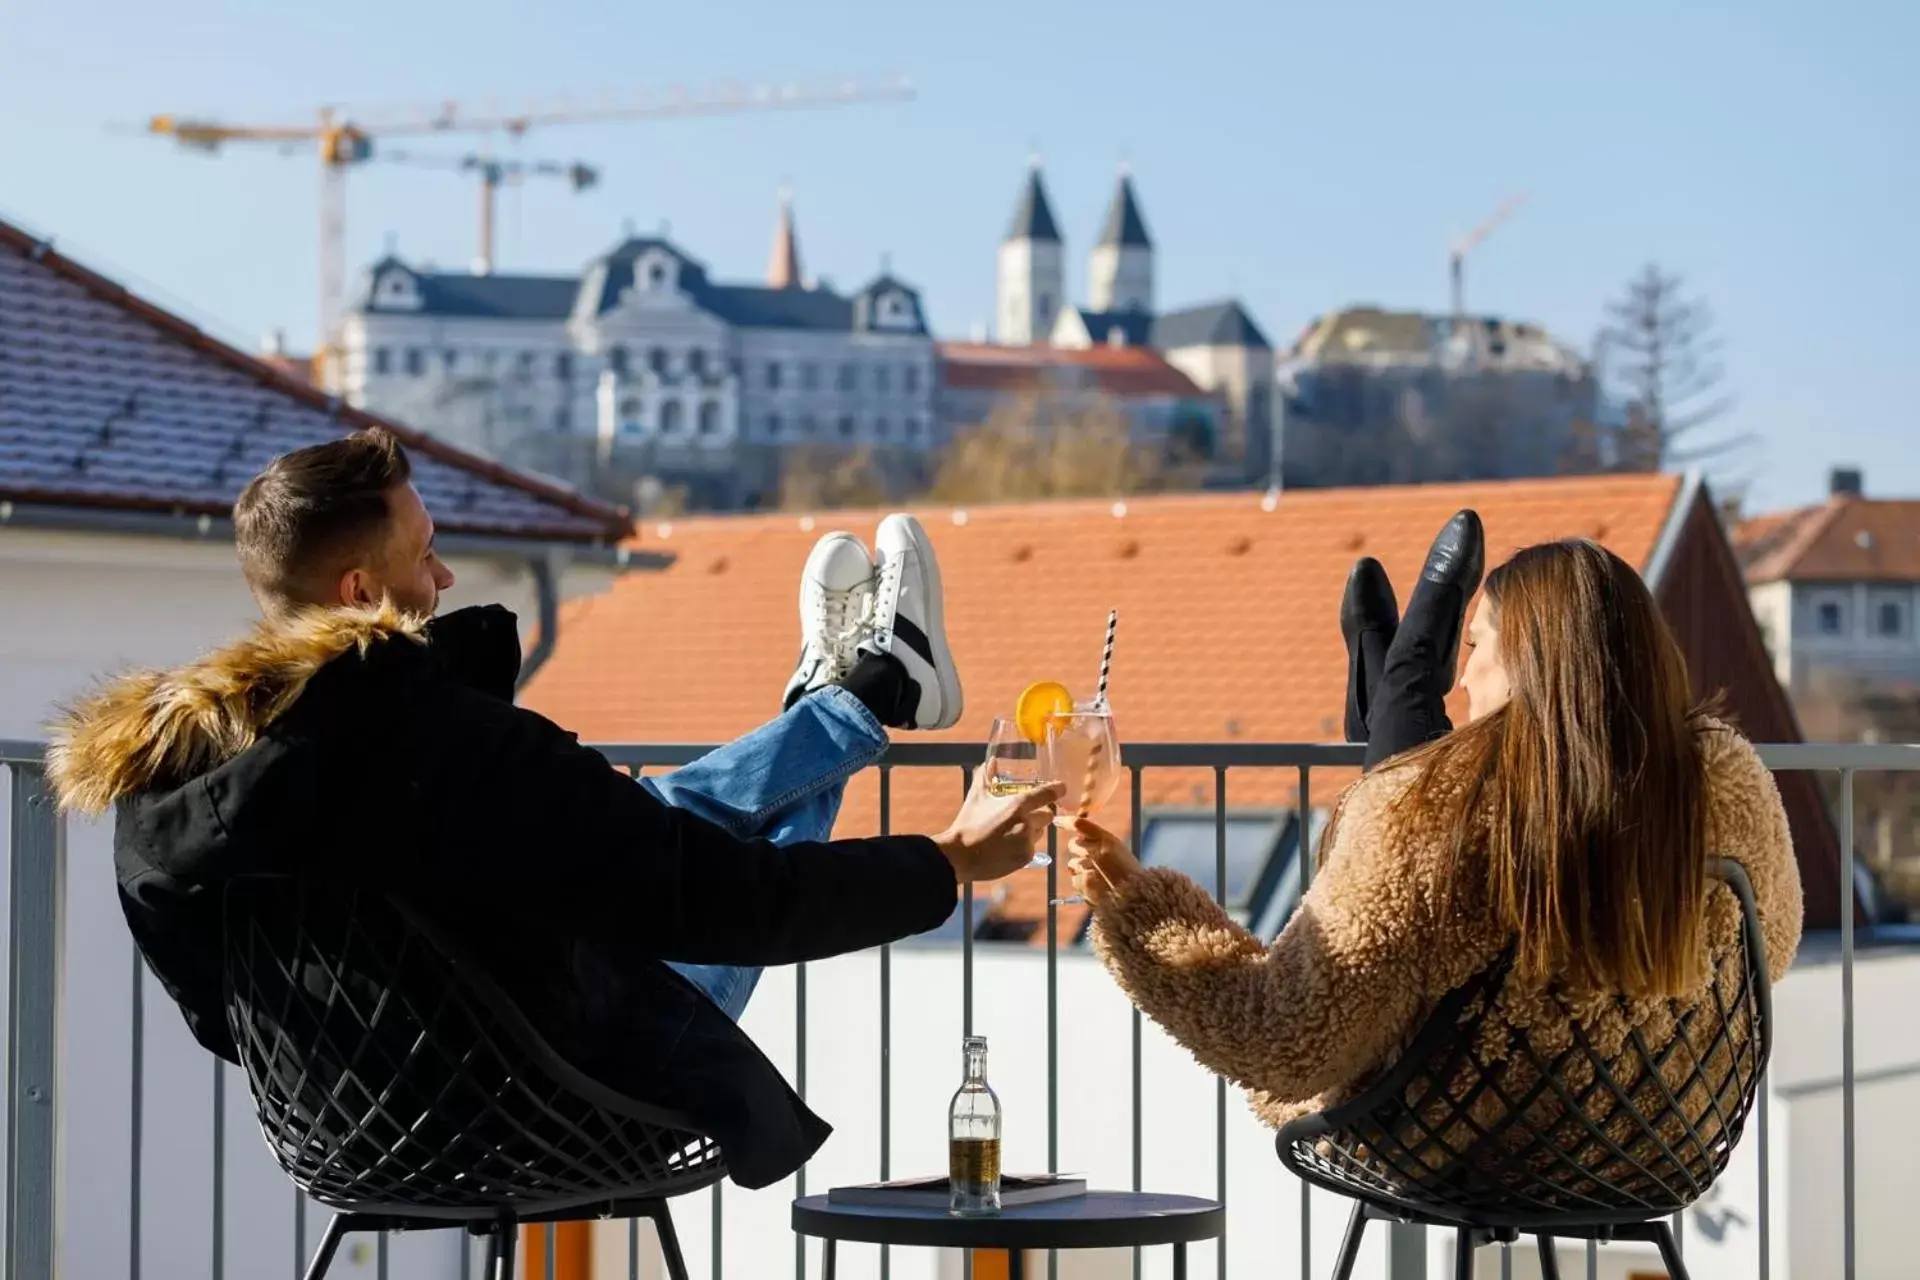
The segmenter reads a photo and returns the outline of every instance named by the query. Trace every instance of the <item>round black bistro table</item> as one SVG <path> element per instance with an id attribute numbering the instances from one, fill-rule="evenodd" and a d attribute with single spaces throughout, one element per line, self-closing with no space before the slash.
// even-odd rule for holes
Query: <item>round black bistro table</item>
<path id="1" fill-rule="evenodd" d="M 1186 1244 L 1220 1238 L 1224 1230 L 1224 1210 L 1218 1202 L 1194 1197 L 1129 1192 L 1089 1191 L 1086 1196 L 1009 1208 L 994 1216 L 953 1216 L 942 1210 L 831 1203 L 824 1195 L 794 1201 L 791 1224 L 796 1234 L 823 1239 L 823 1280 L 835 1280 L 836 1246 L 839 1241 L 962 1249 L 1006 1249 L 1012 1251 L 1173 1245 L 1175 1280 L 1186 1280 Z"/>

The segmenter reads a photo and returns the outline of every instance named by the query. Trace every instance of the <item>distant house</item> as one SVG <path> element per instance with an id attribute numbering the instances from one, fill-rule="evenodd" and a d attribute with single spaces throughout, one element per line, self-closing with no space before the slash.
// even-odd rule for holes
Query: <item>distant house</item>
<path id="1" fill-rule="evenodd" d="M 850 295 L 803 275 L 790 209 L 783 204 L 765 282 L 724 282 L 667 236 L 629 236 L 574 275 L 519 275 L 432 271 L 390 255 L 370 267 L 344 324 L 344 394 L 350 403 L 427 427 L 491 456 L 540 467 L 583 484 L 644 474 L 685 488 L 696 506 L 730 508 L 768 502 L 779 486 L 780 454 L 796 444 L 919 455 L 933 446 L 934 350 L 918 291 L 885 270 Z"/>
<path id="2" fill-rule="evenodd" d="M 1798 696 L 1826 672 L 1920 691 L 1920 535 L 1920 500 L 1871 499 L 1863 495 L 1860 471 L 1842 469 L 1834 471 L 1828 500 L 1817 505 L 1762 515 L 1739 523 L 1732 533 L 1743 563 L 1749 595 L 1781 683 Z"/>
<path id="3" fill-rule="evenodd" d="M 1227 420 L 1223 397 L 1203 390 L 1190 375 L 1159 352 L 1143 347 L 1110 346 L 1076 349 L 1040 346 L 1014 347 L 987 344 L 943 343 L 938 346 L 940 372 L 936 411 L 944 440 L 985 422 L 997 408 L 1018 401 L 1059 416 L 1088 412 L 1105 405 L 1118 411 L 1126 420 L 1134 440 L 1154 445 L 1181 438 L 1209 456 Z"/>
<path id="4" fill-rule="evenodd" d="M 1279 365 L 1285 487 L 1306 487 L 1525 478 L 1596 471 L 1609 461 L 1604 441 L 1592 438 L 1601 409 L 1595 377 L 1584 358 L 1534 325 L 1492 318 L 1455 319 L 1354 306 L 1311 321 Z"/>

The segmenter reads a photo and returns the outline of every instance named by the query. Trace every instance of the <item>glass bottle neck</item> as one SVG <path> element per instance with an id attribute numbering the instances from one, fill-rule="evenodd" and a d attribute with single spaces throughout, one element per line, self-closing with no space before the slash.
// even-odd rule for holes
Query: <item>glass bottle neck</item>
<path id="1" fill-rule="evenodd" d="M 985 1082 L 987 1068 L 987 1052 L 984 1044 L 974 1045 L 969 1044 L 963 1051 L 966 1080 L 970 1082 Z"/>

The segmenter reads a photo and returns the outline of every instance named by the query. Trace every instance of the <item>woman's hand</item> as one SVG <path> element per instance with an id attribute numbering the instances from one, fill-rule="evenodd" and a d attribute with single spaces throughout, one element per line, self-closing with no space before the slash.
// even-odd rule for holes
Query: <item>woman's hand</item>
<path id="1" fill-rule="evenodd" d="M 1108 901 L 1143 869 L 1124 840 L 1084 816 L 1075 820 L 1069 845 L 1069 867 L 1076 889 L 1090 904 L 1098 906 Z"/>

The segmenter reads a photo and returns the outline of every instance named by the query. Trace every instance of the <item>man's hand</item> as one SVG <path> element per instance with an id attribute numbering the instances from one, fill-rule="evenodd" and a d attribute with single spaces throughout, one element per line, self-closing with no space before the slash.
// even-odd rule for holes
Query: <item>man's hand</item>
<path id="1" fill-rule="evenodd" d="M 1106 902 L 1143 869 L 1124 840 L 1084 816 L 1075 821 L 1068 849 L 1070 856 L 1069 867 L 1076 889 L 1095 907 Z"/>
<path id="2" fill-rule="evenodd" d="M 992 881 L 1026 866 L 1054 814 L 1053 807 L 1065 792 L 1060 783 L 1036 788 L 1014 796 L 994 797 L 985 790 L 985 768 L 975 771 L 972 786 L 951 827 L 934 839 L 961 882 Z"/>

